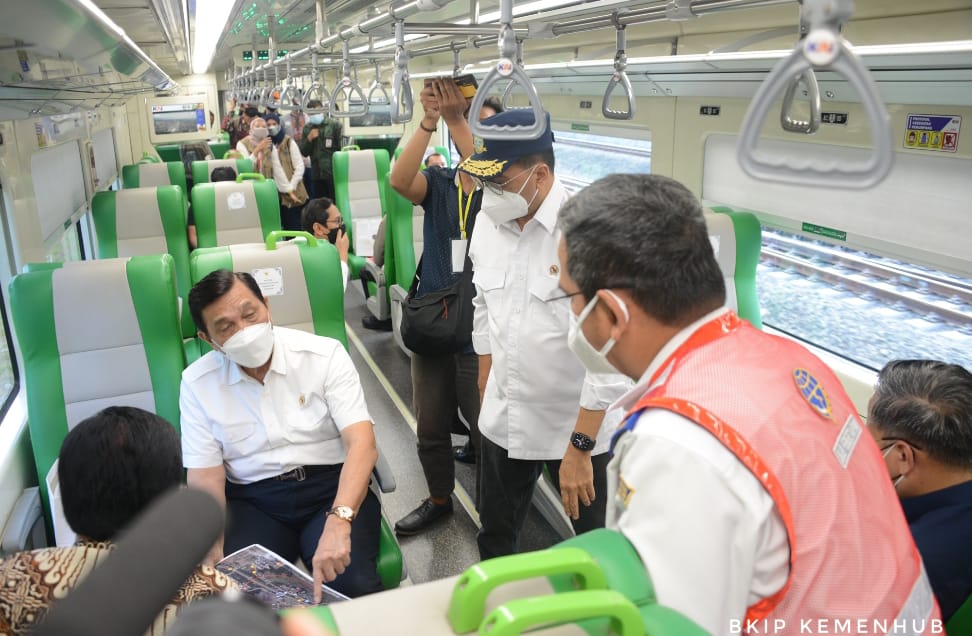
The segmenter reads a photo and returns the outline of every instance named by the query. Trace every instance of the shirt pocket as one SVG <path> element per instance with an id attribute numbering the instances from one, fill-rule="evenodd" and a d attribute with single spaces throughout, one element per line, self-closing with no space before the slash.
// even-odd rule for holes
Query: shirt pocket
<path id="1" fill-rule="evenodd" d="M 297 412 L 288 421 L 288 438 L 295 442 L 317 442 L 339 437 L 340 434 L 335 425 L 331 416 L 329 407 L 325 398 L 317 392 L 303 393 L 303 399 L 299 401 Z"/>
<path id="2" fill-rule="evenodd" d="M 567 325 L 567 311 L 569 310 L 570 298 L 564 298 L 565 294 L 559 285 L 559 277 L 553 275 L 541 274 L 529 282 L 530 300 L 530 319 L 550 330 L 556 330 L 563 331 L 566 335 Z"/>
<path id="3" fill-rule="evenodd" d="M 251 420 L 241 420 L 243 421 L 225 422 L 220 424 L 221 431 L 220 440 L 223 447 L 223 455 L 228 458 L 235 458 L 245 456 L 260 450 L 261 436 L 257 435 L 257 423 Z"/>
<path id="4" fill-rule="evenodd" d="M 505 269 L 490 267 L 476 267 L 473 272 L 473 281 L 477 287 L 483 290 L 485 298 L 489 299 L 491 295 L 503 288 L 506 280 L 506 273 Z"/>

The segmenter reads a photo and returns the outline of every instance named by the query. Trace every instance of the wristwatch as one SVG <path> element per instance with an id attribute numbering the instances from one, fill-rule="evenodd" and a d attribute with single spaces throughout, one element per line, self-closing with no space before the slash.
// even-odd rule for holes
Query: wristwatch
<path id="1" fill-rule="evenodd" d="M 355 514 L 352 508 L 348 506 L 339 505 L 333 507 L 327 511 L 326 515 L 333 515 L 349 523 L 354 522 Z"/>
<path id="2" fill-rule="evenodd" d="M 575 431 L 571 437 L 571 445 L 579 450 L 587 452 L 594 449 L 596 442 L 591 437 L 581 432 Z"/>

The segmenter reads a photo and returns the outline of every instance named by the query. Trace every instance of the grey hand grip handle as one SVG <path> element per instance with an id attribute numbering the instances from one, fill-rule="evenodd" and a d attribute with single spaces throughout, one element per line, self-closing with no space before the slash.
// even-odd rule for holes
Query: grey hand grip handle
<path id="1" fill-rule="evenodd" d="M 325 114 L 329 112 L 330 97 L 326 89 L 320 83 L 315 81 L 311 85 L 309 89 L 305 92 L 301 107 L 305 114 L 311 115 L 318 114 Z M 308 103 L 316 99 L 322 103 L 322 107 L 308 107 Z"/>
<path id="2" fill-rule="evenodd" d="M 336 84 L 330 96 L 330 115 L 336 117 L 343 117 L 362 116 L 368 114 L 368 101 L 360 86 L 349 77 L 345 76 Z M 346 89 L 350 96 L 357 94 L 362 105 L 362 108 L 358 110 L 352 110 L 342 111 L 337 109 L 338 99 Z"/>
<path id="3" fill-rule="evenodd" d="M 890 119 L 879 95 L 877 87 L 867 70 L 843 40 L 829 30 L 813 30 L 788 57 L 780 61 L 757 91 L 745 116 L 737 148 L 737 158 L 743 170 L 753 178 L 808 186 L 865 189 L 880 183 L 890 171 L 894 156 Z M 818 66 L 844 75 L 860 96 L 870 123 L 873 149 L 871 156 L 865 161 L 838 161 L 820 162 L 778 156 L 774 157 L 759 152 L 757 145 L 760 129 L 768 111 L 780 90 L 794 78 L 812 67 L 807 55 L 817 57 L 817 52 L 828 46 L 831 55 Z"/>
<path id="4" fill-rule="evenodd" d="M 624 70 L 616 70 L 610 79 L 603 98 L 602 105 L 602 115 L 606 118 L 614 120 L 629 120 L 633 119 L 635 112 L 635 100 L 629 78 Z M 609 108 L 610 95 L 615 88 L 620 85 L 623 89 L 627 100 L 627 110 L 616 110 Z"/>
<path id="5" fill-rule="evenodd" d="M 539 138 L 546 129 L 546 115 L 535 86 L 520 66 L 515 64 L 509 58 L 502 58 L 488 73 L 477 91 L 469 110 L 471 114 L 479 113 L 490 90 L 498 83 L 507 80 L 512 80 L 511 84 L 519 84 L 527 94 L 534 116 L 533 124 L 526 126 L 507 126 L 483 125 L 476 116 L 471 116 L 469 124 L 471 132 L 482 137 L 499 137 L 512 140 L 527 140 Z"/>
<path id="6" fill-rule="evenodd" d="M 821 100 L 818 85 L 815 74 L 812 69 L 808 69 L 800 75 L 793 78 L 786 90 L 780 115 L 782 128 L 789 132 L 811 134 L 817 131 L 821 123 Z M 810 120 L 799 120 L 792 118 L 790 114 L 795 95 L 802 78 L 807 87 L 810 110 Z"/>

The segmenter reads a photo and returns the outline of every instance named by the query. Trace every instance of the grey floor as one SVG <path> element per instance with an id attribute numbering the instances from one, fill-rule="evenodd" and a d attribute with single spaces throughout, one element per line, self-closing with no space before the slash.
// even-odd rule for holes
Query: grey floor
<path id="1" fill-rule="evenodd" d="M 363 329 L 360 319 L 367 314 L 359 281 L 351 281 L 346 296 L 345 310 L 351 356 L 359 373 L 381 450 L 396 475 L 397 491 L 383 495 L 383 511 L 392 524 L 416 507 L 428 493 L 416 450 L 416 437 L 409 420 L 414 424 L 411 408 L 411 383 L 408 358 L 397 346 L 391 333 Z M 476 539 L 478 520 L 473 509 L 475 466 L 456 463 L 457 493 L 453 495 L 454 513 L 420 535 L 400 538 L 410 581 L 419 583 L 459 574 L 479 560 Z M 534 509 L 532 508 L 520 539 L 522 550 L 533 550 L 548 547 L 559 540 L 558 532 Z M 454 444 L 462 444 L 467 437 L 454 435 Z"/>

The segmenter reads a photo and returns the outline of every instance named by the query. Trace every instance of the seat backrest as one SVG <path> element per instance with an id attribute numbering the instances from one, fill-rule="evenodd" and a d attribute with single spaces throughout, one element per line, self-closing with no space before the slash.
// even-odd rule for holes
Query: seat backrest
<path id="1" fill-rule="evenodd" d="M 278 194 L 275 183 L 271 180 L 263 181 L 248 180 L 240 183 L 232 182 L 204 183 L 194 185 L 191 195 L 195 222 L 197 230 L 197 243 L 199 248 L 242 243 L 262 243 L 270 232 L 281 229 Z"/>
<path id="2" fill-rule="evenodd" d="M 711 212 L 706 210 L 705 217 L 710 240 L 726 284 L 726 303 L 736 310 L 739 316 L 747 320 L 755 327 L 762 328 L 761 315 L 756 284 L 756 271 L 760 256 L 761 246 L 761 228 L 758 220 L 753 214 L 745 212 L 737 212 L 728 208 L 718 207 Z"/>
<path id="3" fill-rule="evenodd" d="M 385 176 L 389 170 L 388 152 L 383 149 L 337 151 L 332 158 L 335 193 L 335 203 L 343 215 L 348 231 L 352 251 L 359 256 L 371 256 L 370 252 L 364 246 L 370 243 L 370 238 L 377 230 L 377 224 L 385 209 Z M 356 231 L 360 234 L 356 239 Z"/>
<path id="4" fill-rule="evenodd" d="M 167 185 L 176 185 L 181 187 L 187 198 L 188 196 L 185 168 L 181 161 L 171 161 L 163 163 L 144 162 L 123 166 L 122 171 L 122 187 L 126 189 L 144 187 L 153 187 Z"/>
<path id="5" fill-rule="evenodd" d="M 305 233 L 297 233 L 303 237 L 288 241 L 276 240 L 295 232 L 272 233 L 266 243 L 241 244 L 193 251 L 190 267 L 193 285 L 217 268 L 251 273 L 260 285 L 269 303 L 273 324 L 305 331 L 338 339 L 347 348 L 347 336 L 345 331 L 343 278 L 337 249 L 326 240 L 317 240 Z"/>
<path id="6" fill-rule="evenodd" d="M 387 246 L 385 265 L 386 280 L 389 287 L 396 284 L 407 290 L 410 286 L 415 273 L 417 261 L 421 257 L 424 210 L 419 206 L 415 206 L 388 186 L 387 192 L 388 210 L 386 217 L 386 245 L 392 248 L 389 256 Z M 394 270 L 389 272 L 388 263 L 394 262 Z"/>
<path id="7" fill-rule="evenodd" d="M 191 172 L 194 186 L 199 184 L 211 182 L 210 177 L 214 169 L 221 167 L 230 167 L 238 174 L 253 171 L 252 161 L 249 159 L 214 159 L 206 161 L 193 161 L 191 165 Z"/>
<path id="8" fill-rule="evenodd" d="M 167 254 L 80 262 L 18 274 L 10 283 L 10 298 L 16 335 L 22 355 L 31 441 L 43 500 L 48 503 L 47 475 L 58 456 L 63 437 L 80 421 L 111 405 L 132 405 L 157 413 L 179 429 L 179 386 L 185 359 L 178 317 L 173 258 Z"/>
<path id="9" fill-rule="evenodd" d="M 127 189 L 117 192 L 108 191 L 97 193 L 92 200 L 92 214 L 97 242 L 97 258 L 102 259 L 167 253 L 172 256 L 175 269 L 177 293 L 183 302 L 181 323 L 184 337 L 191 337 L 195 332 L 186 302 L 189 289 L 189 247 L 186 228 L 185 206 L 182 191 L 173 185 L 159 187 Z"/>

